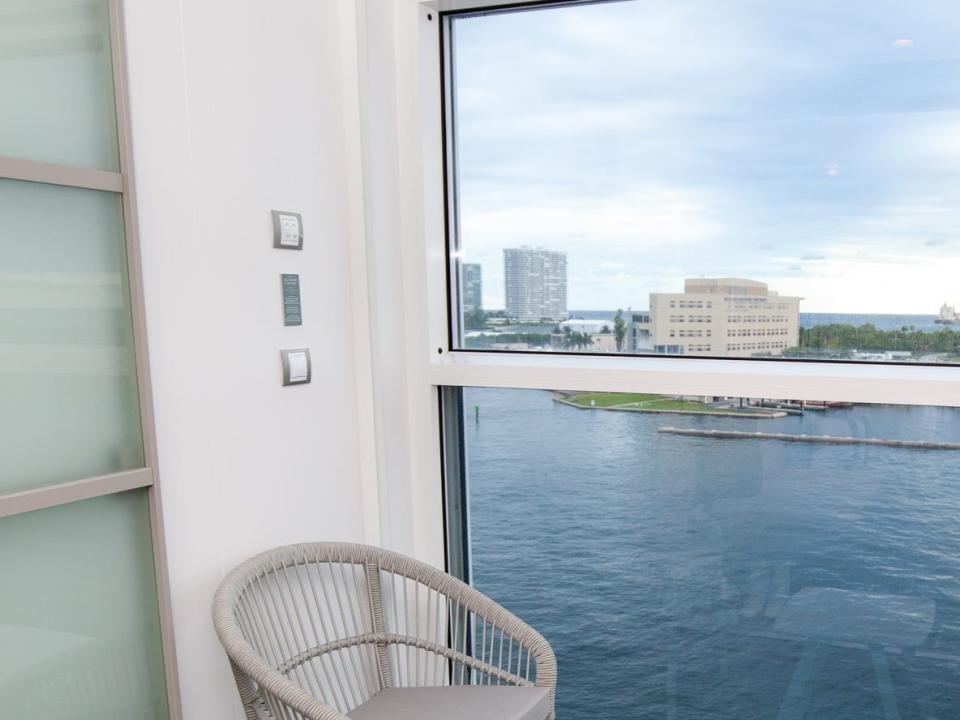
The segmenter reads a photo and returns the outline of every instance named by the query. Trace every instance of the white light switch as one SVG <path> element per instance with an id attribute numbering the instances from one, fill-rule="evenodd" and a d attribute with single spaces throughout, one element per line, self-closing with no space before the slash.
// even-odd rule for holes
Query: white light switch
<path id="1" fill-rule="evenodd" d="M 290 371 L 289 376 L 290 382 L 301 382 L 306 380 L 308 376 L 308 368 L 306 352 L 294 352 L 289 355 Z"/>
<path id="2" fill-rule="evenodd" d="M 296 213 L 272 210 L 274 230 L 274 248 L 301 250 L 303 246 L 303 235 L 302 220 L 300 214 Z"/>
<path id="3" fill-rule="evenodd" d="M 309 383 L 311 379 L 311 364 L 309 350 L 305 348 L 301 349 L 281 350 L 281 356 L 283 368 L 283 386 Z"/>

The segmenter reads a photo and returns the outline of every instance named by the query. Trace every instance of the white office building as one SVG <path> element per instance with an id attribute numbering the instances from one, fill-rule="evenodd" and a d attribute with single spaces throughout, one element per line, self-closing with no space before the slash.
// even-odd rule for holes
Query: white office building
<path id="1" fill-rule="evenodd" d="M 506 312 L 510 318 L 524 322 L 561 321 L 567 319 L 567 265 L 565 253 L 538 248 L 521 247 L 504 249 L 505 302 Z"/>

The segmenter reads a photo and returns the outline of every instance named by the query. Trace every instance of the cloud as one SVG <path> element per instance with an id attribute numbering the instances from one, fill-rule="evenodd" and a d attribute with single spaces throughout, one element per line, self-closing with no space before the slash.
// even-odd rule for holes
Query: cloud
<path id="1" fill-rule="evenodd" d="M 467 260 L 484 264 L 484 298 L 502 298 L 502 248 L 523 243 L 568 251 L 570 308 L 644 307 L 648 292 L 678 289 L 687 276 L 734 275 L 766 280 L 775 289 L 805 297 L 805 309 L 839 312 L 931 312 L 957 284 L 943 269 L 956 267 L 948 252 L 960 236 L 960 99 L 953 81 L 959 69 L 949 28 L 960 22 L 960 2 L 939 8 L 936 17 L 919 5 L 894 12 L 879 10 L 869 25 L 861 21 L 866 2 L 752 3 L 740 13 L 720 4 L 656 1 L 589 5 L 457 20 L 458 154 L 463 249 Z M 906 27 L 924 42 L 894 37 Z"/>

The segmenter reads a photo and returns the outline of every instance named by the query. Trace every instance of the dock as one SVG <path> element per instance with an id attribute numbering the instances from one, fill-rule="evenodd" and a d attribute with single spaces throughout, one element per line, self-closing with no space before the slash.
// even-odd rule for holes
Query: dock
<path id="1" fill-rule="evenodd" d="M 786 442 L 798 442 L 837 445 L 867 445 L 913 449 L 940 450 L 960 450 L 960 443 L 929 441 L 901 440 L 798 434 L 793 434 L 716 430 L 690 429 L 670 427 L 661 427 L 657 430 L 662 433 L 684 436 L 729 440 L 770 440 Z"/>

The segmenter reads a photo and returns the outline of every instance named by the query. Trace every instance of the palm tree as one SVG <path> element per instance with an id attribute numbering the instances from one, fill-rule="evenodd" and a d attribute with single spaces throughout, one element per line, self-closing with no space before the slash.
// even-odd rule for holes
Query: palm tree
<path id="1" fill-rule="evenodd" d="M 618 309 L 614 319 L 614 330 L 616 346 L 618 352 L 622 351 L 624 341 L 626 334 L 626 323 L 624 319 L 622 309 Z"/>
<path id="2" fill-rule="evenodd" d="M 565 349 L 582 349 L 591 347 L 595 342 L 587 333 L 575 332 L 570 332 L 565 332 L 565 336 L 561 345 Z M 569 331 L 569 328 L 565 328 L 565 331 Z"/>

